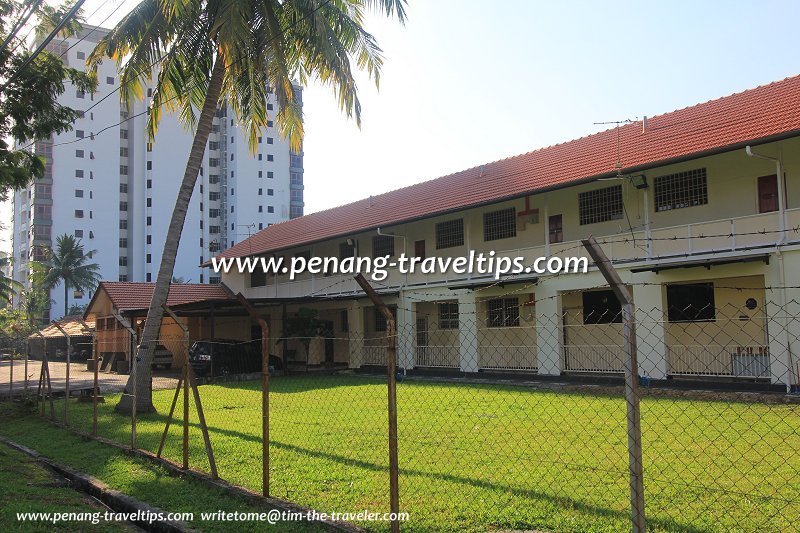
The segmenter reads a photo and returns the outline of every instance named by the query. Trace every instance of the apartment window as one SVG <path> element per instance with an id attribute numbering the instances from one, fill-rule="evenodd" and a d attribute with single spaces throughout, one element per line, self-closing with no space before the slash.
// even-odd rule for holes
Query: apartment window
<path id="1" fill-rule="evenodd" d="M 436 233 L 436 249 L 442 249 L 464 245 L 464 230 L 463 219 L 456 219 L 437 223 L 435 227 Z"/>
<path id="2" fill-rule="evenodd" d="M 146 254 L 146 263 L 152 263 L 152 255 L 150 254 Z"/>
<path id="3" fill-rule="evenodd" d="M 128 260 L 127 256 L 120 256 L 119 259 L 119 266 L 123 266 L 124 267 L 128 265 Z"/>
<path id="4" fill-rule="evenodd" d="M 583 225 L 596 223 L 619 219 L 623 218 L 623 210 L 622 185 L 616 185 L 610 187 L 579 193 L 579 224 Z"/>
<path id="5" fill-rule="evenodd" d="M 291 172 L 290 175 L 290 183 L 296 185 L 302 185 L 303 183 L 303 176 L 301 173 L 297 172 Z"/>
<path id="6" fill-rule="evenodd" d="M 218 242 L 216 241 L 211 241 L 208 246 L 209 252 L 218 252 L 220 247 Z"/>
<path id="7" fill-rule="evenodd" d="M 267 127 L 273 127 L 274 125 L 273 121 L 272 120 L 268 120 L 267 123 Z"/>
<path id="8" fill-rule="evenodd" d="M 120 193 L 127 193 L 128 191 L 128 184 L 126 183 L 121 183 L 119 187 Z"/>
<path id="9" fill-rule="evenodd" d="M 74 213 L 75 218 L 84 218 L 84 211 L 82 210 L 75 210 Z"/>
<path id="10" fill-rule="evenodd" d="M 126 147 L 120 147 L 120 156 L 123 157 L 128 157 L 128 148 Z"/>
<path id="11" fill-rule="evenodd" d="M 299 206 L 290 206 L 290 218 L 295 218 L 302 217 L 303 215 L 303 208 Z"/>
<path id="12" fill-rule="evenodd" d="M 234 155 L 236 154 L 231 153 L 230 156 L 230 161 L 233 161 L 234 159 Z"/>
<path id="13" fill-rule="evenodd" d="M 209 212 L 209 218 L 219 218 L 220 214 L 220 209 L 209 209 L 208 214 Z"/>
<path id="14" fill-rule="evenodd" d="M 483 216 L 483 224 L 484 240 L 489 241 L 513 237 L 516 237 L 516 211 L 514 207 L 486 213 Z"/>
<path id="15" fill-rule="evenodd" d="M 128 202 L 124 201 L 120 201 L 122 202 L 119 202 L 119 210 L 122 211 L 126 212 L 128 209 Z"/>
<path id="16" fill-rule="evenodd" d="M 270 213 L 274 213 L 274 207 L 272 206 L 268 206 L 267 208 L 267 212 Z"/>
<path id="17" fill-rule="evenodd" d="M 128 130 L 126 129 L 120 129 L 120 139 L 128 139 Z"/>
<path id="18" fill-rule="evenodd" d="M 209 279 L 209 284 L 220 284 L 221 282 L 221 277 L 219 276 L 210 276 Z"/>
<path id="19" fill-rule="evenodd" d="M 291 190 L 290 193 L 290 199 L 291 201 L 295 201 L 302 202 L 303 200 L 303 191 L 301 190 Z"/>
<path id="20" fill-rule="evenodd" d="M 209 158 L 209 167 L 218 167 L 220 162 L 221 161 L 217 158 Z"/>
<path id="21" fill-rule="evenodd" d="M 146 272 L 146 282 L 151 282 L 152 280 L 152 274 L 148 272 L 147 274 Z"/>
<path id="22" fill-rule="evenodd" d="M 263 228 L 263 223 L 259 222 L 258 227 L 259 230 L 262 230 Z"/>
<path id="23" fill-rule="evenodd" d="M 116 78 L 108 76 L 106 79 L 106 83 L 110 85 L 114 85 L 115 79 Z"/>
<path id="24" fill-rule="evenodd" d="M 217 191 L 210 191 L 208 195 L 209 197 L 209 201 L 218 201 L 220 197 L 220 193 Z"/>
<path id="25" fill-rule="evenodd" d="M 209 147 L 208 145 L 209 150 L 218 150 L 219 148 L 220 143 L 217 141 L 209 141 Z"/>
<path id="26" fill-rule="evenodd" d="M 151 226 L 152 224 L 152 218 L 151 216 L 147 216 L 146 219 L 146 226 Z"/>
<path id="27" fill-rule="evenodd" d="M 459 307 L 457 302 L 448 302 L 446 303 L 439 303 L 438 307 L 439 321 L 439 329 L 445 330 L 454 329 L 458 329 L 459 325 Z"/>
<path id="28" fill-rule="evenodd" d="M 561 214 L 549 216 L 548 221 L 549 243 L 558 243 L 563 242 L 563 218 Z"/>
<path id="29" fill-rule="evenodd" d="M 655 208 L 657 212 L 708 204 L 707 180 L 706 169 L 702 168 L 654 178 L 654 192 Z"/>
<path id="30" fill-rule="evenodd" d="M 211 225 L 213 226 L 209 226 L 209 234 L 219 234 L 220 232 L 220 226 L 216 225 Z"/>
<path id="31" fill-rule="evenodd" d="M 267 154 L 267 161 L 270 162 L 274 161 L 274 156 L 271 154 Z"/>
<path id="32" fill-rule="evenodd" d="M 76 229 L 74 232 L 74 236 L 77 238 L 83 238 L 84 234 L 84 231 L 79 229 Z"/>
<path id="33" fill-rule="evenodd" d="M 153 148 L 152 142 L 148 142 L 146 145 L 146 151 L 148 152 L 152 152 Z"/>
<path id="34" fill-rule="evenodd" d="M 714 283 L 707 283 L 675 284 L 667 285 L 668 322 L 715 321 L 715 306 Z"/>
<path id="35" fill-rule="evenodd" d="M 75 156 L 78 158 L 84 158 L 84 150 L 81 150 L 79 149 L 75 151 Z"/>
<path id="36" fill-rule="evenodd" d="M 258 154 L 258 159 L 260 162 L 263 158 L 263 155 L 262 154 Z"/>
<path id="37" fill-rule="evenodd" d="M 152 97 L 153 91 L 153 89 L 152 88 L 148 88 L 147 91 L 147 97 Z"/>
<path id="38" fill-rule="evenodd" d="M 274 178 L 274 172 L 272 171 L 267 171 L 267 178 L 270 179 Z"/>
<path id="39" fill-rule="evenodd" d="M 258 136 L 258 143 L 261 144 L 262 142 L 262 136 Z"/>
<path id="40" fill-rule="evenodd" d="M 152 207 L 152 198 L 147 198 L 146 201 L 146 205 L 149 209 L 150 208 Z"/>
<path id="41" fill-rule="evenodd" d="M 256 194 L 261 195 L 263 194 L 263 192 L 262 188 L 259 188 L 258 191 L 259 192 Z"/>
<path id="42" fill-rule="evenodd" d="M 76 54 L 77 59 L 85 59 L 85 52 L 79 51 Z"/>
<path id="43" fill-rule="evenodd" d="M 270 188 L 268 188 L 267 191 L 267 195 L 270 196 L 274 196 L 274 190 Z"/>
<path id="44" fill-rule="evenodd" d="M 151 189 L 152 187 L 152 179 L 147 179 L 146 182 L 146 187 L 147 189 Z"/>
<path id="45" fill-rule="evenodd" d="M 258 212 L 261 213 L 263 212 L 263 206 L 259 205 L 258 208 Z"/>
<path id="46" fill-rule="evenodd" d="M 146 243 L 147 245 L 151 245 L 152 243 L 152 235 L 149 235 L 149 233 L 146 237 Z"/>
<path id="47" fill-rule="evenodd" d="M 84 131 L 82 130 L 76 130 L 76 138 L 84 138 Z"/>
<path id="48" fill-rule="evenodd" d="M 392 256 L 394 255 L 394 239 L 392 236 L 376 235 L 372 237 L 373 258 Z"/>
<path id="49" fill-rule="evenodd" d="M 267 285 L 267 274 L 261 269 L 255 269 L 250 275 L 250 287 L 261 287 Z"/>
<path id="50" fill-rule="evenodd" d="M 120 274 L 118 277 L 118 281 L 123 282 L 127 282 L 128 280 L 128 276 L 124 274 Z"/>
<path id="51" fill-rule="evenodd" d="M 75 173 L 75 177 L 78 178 L 83 178 L 84 176 L 84 171 L 81 169 L 76 169 Z"/>
<path id="52" fill-rule="evenodd" d="M 274 143 L 274 139 L 271 137 L 267 137 L 267 144 L 272 144 Z"/>
<path id="53" fill-rule="evenodd" d="M 119 247 L 122 248 L 127 248 L 128 246 L 128 242 L 127 238 L 120 238 L 119 241 Z"/>
<path id="54" fill-rule="evenodd" d="M 218 184 L 219 182 L 219 175 L 212 174 L 210 175 L 209 176 L 208 183 L 211 184 Z"/>
<path id="55" fill-rule="evenodd" d="M 84 99 L 85 97 L 85 92 L 81 90 L 77 90 L 76 93 L 76 97 L 80 99 Z"/>
<path id="56" fill-rule="evenodd" d="M 230 190 L 230 194 L 232 197 L 235 193 L 235 191 L 233 187 Z"/>
<path id="57" fill-rule="evenodd" d="M 83 198 L 84 196 L 84 191 L 80 189 L 76 189 L 74 192 L 76 198 Z"/>
<path id="58" fill-rule="evenodd" d="M 519 319 L 520 319 L 518 298 L 511 297 L 509 298 L 500 298 L 488 300 L 487 305 L 487 327 L 514 327 L 519 326 Z"/>
<path id="59" fill-rule="evenodd" d="M 583 313 L 583 324 L 609 324 L 622 322 L 622 309 L 621 304 L 612 290 L 598 290 L 596 291 L 585 291 L 582 293 Z"/>
<path id="60" fill-rule="evenodd" d="M 302 168 L 303 164 L 303 161 L 302 156 L 294 154 L 290 156 L 290 166 L 294 168 Z"/>
<path id="61" fill-rule="evenodd" d="M 273 110 L 274 107 L 272 103 L 268 103 L 267 106 L 267 110 Z"/>
<path id="62" fill-rule="evenodd" d="M 35 184 L 35 195 L 37 199 L 52 199 L 52 186 L 49 184 Z M 77 191 L 76 194 L 77 197 Z"/>
<path id="63" fill-rule="evenodd" d="M 122 219 L 120 220 L 119 221 L 119 229 L 125 230 L 128 229 L 128 220 L 126 219 Z"/>
<path id="64" fill-rule="evenodd" d="M 120 175 L 128 175 L 128 166 L 126 165 L 120 165 Z"/>
<path id="65" fill-rule="evenodd" d="M 153 165 L 152 161 L 147 161 L 146 164 L 146 169 L 148 170 L 152 170 L 153 166 Z M 202 172 L 201 173 L 202 175 Z"/>

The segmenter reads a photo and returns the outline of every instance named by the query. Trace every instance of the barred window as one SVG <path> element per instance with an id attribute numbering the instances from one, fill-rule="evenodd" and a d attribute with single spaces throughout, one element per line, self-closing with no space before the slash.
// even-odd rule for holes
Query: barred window
<path id="1" fill-rule="evenodd" d="M 463 219 L 457 219 L 441 222 L 436 224 L 436 249 L 442 249 L 458 246 L 462 246 L 464 243 L 464 230 Z"/>
<path id="2" fill-rule="evenodd" d="M 339 259 L 344 259 L 350 257 L 356 257 L 355 248 L 355 240 L 350 242 L 343 242 L 339 244 Z"/>
<path id="3" fill-rule="evenodd" d="M 500 298 L 487 301 L 487 327 L 519 326 L 519 303 L 518 298 L 510 297 L 512 298 Z"/>
<path id="4" fill-rule="evenodd" d="M 658 212 L 708 204 L 707 179 L 706 168 L 701 168 L 655 178 L 654 183 L 655 210 Z"/>
<path id="5" fill-rule="evenodd" d="M 458 329 L 459 325 L 459 307 L 457 302 L 448 302 L 438 304 L 439 320 L 439 329 L 445 330 L 454 329 Z"/>
<path id="6" fill-rule="evenodd" d="M 379 308 L 373 306 L 374 324 L 374 328 L 375 332 L 383 332 L 387 331 L 387 323 L 386 318 Z M 397 307 L 392 305 L 393 306 L 388 306 L 394 318 L 396 318 Z"/>
<path id="7" fill-rule="evenodd" d="M 209 227 L 209 234 L 219 234 L 220 232 L 220 226 L 216 225 L 212 225 L 210 226 Z"/>
<path id="8" fill-rule="evenodd" d="M 598 290 L 596 291 L 586 291 L 582 293 L 583 315 L 583 324 L 601 324 L 622 323 L 622 309 L 621 304 L 612 290 Z"/>
<path id="9" fill-rule="evenodd" d="M 513 237 L 516 237 L 516 211 L 514 207 L 486 213 L 483 214 L 484 237 L 484 241 L 489 241 Z"/>
<path id="10" fill-rule="evenodd" d="M 711 281 L 706 283 L 676 284 L 667 285 L 667 290 L 668 322 L 715 321 L 715 296 L 714 285 Z"/>
<path id="11" fill-rule="evenodd" d="M 619 219 L 623 218 L 623 210 L 622 185 L 616 185 L 610 187 L 579 193 L 579 224 L 584 225 Z"/>
<path id="12" fill-rule="evenodd" d="M 390 236 L 377 235 L 372 238 L 373 259 L 374 258 L 389 256 L 394 256 L 394 238 Z"/>

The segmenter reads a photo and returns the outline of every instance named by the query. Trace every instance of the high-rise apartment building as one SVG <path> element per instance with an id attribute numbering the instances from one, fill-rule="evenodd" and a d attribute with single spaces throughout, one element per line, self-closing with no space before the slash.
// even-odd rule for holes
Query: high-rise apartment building
<path id="1" fill-rule="evenodd" d="M 114 62 L 108 60 L 99 66 L 97 92 L 86 95 L 69 85 L 59 102 L 82 112 L 73 130 L 36 143 L 35 152 L 46 159 L 45 178 L 14 194 L 13 236 L 14 278 L 26 283 L 31 260 L 42 261 L 60 234 L 72 234 L 80 239 L 86 251 L 94 250 L 91 260 L 99 264 L 103 280 L 155 281 L 168 226 L 193 137 L 173 116 L 165 114 L 152 143 L 146 135 L 147 108 L 151 101 L 153 86 L 147 87 L 145 98 L 126 108 L 121 104 L 118 87 L 119 73 Z M 217 112 L 183 230 L 174 275 L 188 282 L 219 282 L 199 265 L 211 256 L 267 226 L 303 215 L 303 152 L 295 153 L 270 122 L 260 135 L 256 154 L 250 153 L 247 131 L 240 128 L 232 111 L 223 103 Z M 86 26 L 77 36 L 52 42 L 47 49 L 80 70 L 97 42 L 108 30 Z M 51 319 L 63 314 L 64 292 L 62 286 L 52 291 Z M 68 305 L 86 305 L 91 295 L 69 291 Z M 274 112 L 277 105 L 273 100 L 268 106 Z M 297 97 L 302 98 L 301 88 L 296 87 Z"/>

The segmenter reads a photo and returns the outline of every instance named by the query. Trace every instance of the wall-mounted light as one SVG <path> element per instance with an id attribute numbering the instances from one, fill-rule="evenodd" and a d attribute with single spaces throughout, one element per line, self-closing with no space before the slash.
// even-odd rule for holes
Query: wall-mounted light
<path id="1" fill-rule="evenodd" d="M 748 298 L 745 303 L 745 307 L 749 310 L 755 310 L 757 306 L 757 302 L 755 298 Z"/>
<path id="2" fill-rule="evenodd" d="M 630 178 L 632 183 L 635 188 L 640 190 L 649 188 L 646 177 L 643 173 L 638 175 L 635 175 Z"/>

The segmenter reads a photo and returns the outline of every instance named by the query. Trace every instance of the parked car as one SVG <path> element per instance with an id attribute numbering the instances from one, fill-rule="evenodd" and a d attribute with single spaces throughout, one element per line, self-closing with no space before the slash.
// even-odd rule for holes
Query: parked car
<path id="1" fill-rule="evenodd" d="M 200 376 L 216 376 L 234 374 L 260 372 L 262 367 L 261 360 L 261 340 L 246 341 L 227 339 L 205 339 L 194 342 L 189 351 L 189 361 L 195 373 Z M 274 355 L 269 355 L 269 364 L 273 369 L 282 370 L 283 366 L 282 360 Z"/>
<path id="2" fill-rule="evenodd" d="M 155 369 L 161 367 L 165 369 L 169 369 L 172 367 L 173 359 L 173 354 L 163 345 L 160 344 L 155 347 L 153 360 L 152 367 Z"/>

